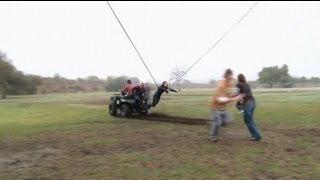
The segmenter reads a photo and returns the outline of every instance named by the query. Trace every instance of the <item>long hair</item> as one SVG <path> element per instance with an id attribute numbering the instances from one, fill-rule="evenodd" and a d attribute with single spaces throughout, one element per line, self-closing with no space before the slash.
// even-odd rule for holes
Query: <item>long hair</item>
<path id="1" fill-rule="evenodd" d="M 246 83 L 246 79 L 244 75 L 243 74 L 239 74 L 237 77 L 238 81 L 241 82 Z"/>
<path id="2" fill-rule="evenodd" d="M 162 85 L 160 86 L 164 86 L 165 83 L 167 83 L 167 81 L 163 81 Z"/>

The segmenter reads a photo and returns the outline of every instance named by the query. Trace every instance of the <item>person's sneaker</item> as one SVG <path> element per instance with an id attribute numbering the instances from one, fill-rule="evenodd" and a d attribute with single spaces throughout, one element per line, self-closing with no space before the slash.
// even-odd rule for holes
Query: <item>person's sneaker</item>
<path id="1" fill-rule="evenodd" d="M 216 138 L 211 138 L 210 141 L 213 142 L 218 142 L 218 139 Z"/>
<path id="2" fill-rule="evenodd" d="M 261 138 L 252 137 L 251 136 L 250 141 L 260 141 Z"/>
<path id="3" fill-rule="evenodd" d="M 239 114 L 243 114 L 244 112 L 245 111 L 241 110 L 237 113 Z"/>

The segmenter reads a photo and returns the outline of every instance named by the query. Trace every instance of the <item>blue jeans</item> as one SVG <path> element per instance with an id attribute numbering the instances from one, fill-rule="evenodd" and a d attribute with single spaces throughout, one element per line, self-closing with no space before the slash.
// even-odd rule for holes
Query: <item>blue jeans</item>
<path id="1" fill-rule="evenodd" d="M 247 126 L 248 129 L 251 134 L 252 137 L 255 138 L 260 139 L 261 137 L 261 136 L 257 128 L 253 118 L 254 111 L 256 107 L 256 105 L 254 101 L 249 101 L 244 104 L 244 121 Z"/>
<path id="2" fill-rule="evenodd" d="M 210 138 L 217 138 L 220 126 L 225 126 L 229 124 L 231 120 L 228 111 L 224 110 L 219 110 L 221 111 L 215 110 L 213 110 L 213 116 L 211 128 L 210 134 Z"/>

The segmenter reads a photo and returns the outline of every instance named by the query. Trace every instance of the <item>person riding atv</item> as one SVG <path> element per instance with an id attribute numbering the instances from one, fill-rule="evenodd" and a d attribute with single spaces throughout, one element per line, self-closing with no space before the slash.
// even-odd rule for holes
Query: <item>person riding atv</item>
<path id="1" fill-rule="evenodd" d="M 143 82 L 138 86 L 133 87 L 130 80 L 128 80 L 128 84 L 125 87 L 121 92 L 121 94 L 117 94 L 113 95 L 110 99 L 109 110 L 109 114 L 113 116 L 115 116 L 116 115 L 118 110 L 120 110 L 121 116 L 124 117 L 130 117 L 132 113 L 138 113 L 141 115 L 147 115 L 148 113 L 147 101 L 144 101 L 145 90 Z"/>
<path id="2" fill-rule="evenodd" d="M 132 90 L 134 86 L 133 85 L 131 81 L 132 80 L 127 80 L 127 83 L 124 87 L 121 92 L 125 97 L 126 98 L 130 99 L 128 98 L 133 98 L 133 94 Z"/>
<path id="3" fill-rule="evenodd" d="M 146 100 L 145 98 L 146 94 L 146 91 L 144 83 L 140 83 L 140 85 L 136 86 L 134 86 L 132 90 L 133 96 L 133 97 L 136 101 L 137 106 L 141 107 L 142 104 L 147 102 L 142 102 Z"/>

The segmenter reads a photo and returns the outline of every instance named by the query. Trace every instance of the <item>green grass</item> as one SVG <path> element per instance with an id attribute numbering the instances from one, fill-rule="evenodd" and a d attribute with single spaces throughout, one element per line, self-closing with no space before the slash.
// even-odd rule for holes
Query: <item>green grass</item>
<path id="1" fill-rule="evenodd" d="M 26 133 L 31 133 L 35 131 L 40 131 L 49 128 L 58 129 L 69 128 L 73 126 L 77 126 L 83 124 L 91 123 L 99 119 L 105 119 L 105 112 L 103 108 L 97 109 L 77 107 L 66 105 L 62 106 L 57 104 L 35 103 L 15 103 L 1 103 L 0 106 L 1 111 L 0 132 L 0 136 L 17 135 L 23 135 Z"/>
<path id="2" fill-rule="evenodd" d="M 210 126 L 197 126 L 133 119 L 124 119 L 107 115 L 104 103 L 90 104 L 85 102 L 102 101 L 107 102 L 108 98 L 112 93 L 95 93 L 61 94 L 10 97 L 5 100 L 0 100 L 0 177 L 7 179 L 54 179 L 58 177 L 65 179 L 258 179 L 318 179 L 320 175 L 320 142 L 319 136 L 320 98 L 319 90 L 311 91 L 294 90 L 290 92 L 286 91 L 267 92 L 255 91 L 254 94 L 257 101 L 257 107 L 254 118 L 263 136 L 262 142 L 256 143 L 247 141 L 249 134 L 240 115 L 234 114 L 234 123 L 229 127 L 220 130 L 221 141 L 214 145 L 207 140 Z M 175 116 L 210 119 L 211 115 L 208 105 L 212 90 L 203 90 L 199 91 L 187 91 L 179 93 L 164 94 L 159 104 L 156 108 L 151 109 L 151 113 L 158 113 Z M 235 108 L 231 105 L 231 112 L 236 113 Z"/>

